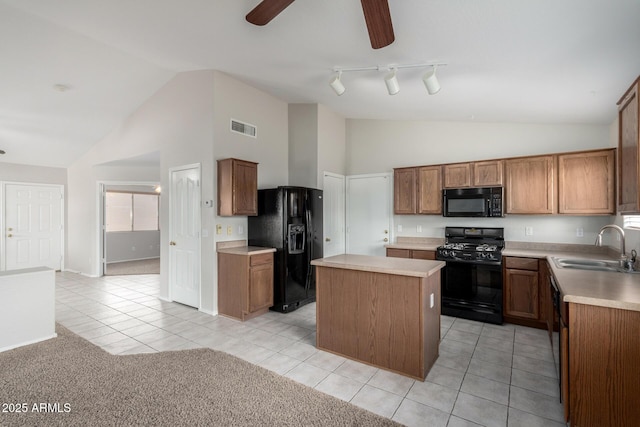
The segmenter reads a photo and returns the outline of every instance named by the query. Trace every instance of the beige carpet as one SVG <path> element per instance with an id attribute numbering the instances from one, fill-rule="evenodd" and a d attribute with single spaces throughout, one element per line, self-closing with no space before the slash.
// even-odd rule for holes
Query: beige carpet
<path id="1" fill-rule="evenodd" d="M 123 356 L 114 356 L 58 325 L 58 338 L 0 353 L 0 405 L 0 426 L 47 425 L 99 426 L 131 425 L 175 426 L 180 425 L 235 426 L 390 426 L 398 424 L 333 397 L 324 394 L 228 354 L 208 349 L 202 349 Z M 27 413 L 3 412 L 11 409 L 7 404 L 26 404 Z"/>
<path id="2" fill-rule="evenodd" d="M 129 275 L 152 274 L 160 274 L 160 258 L 154 258 L 152 259 L 107 263 L 106 268 L 105 275 Z"/>

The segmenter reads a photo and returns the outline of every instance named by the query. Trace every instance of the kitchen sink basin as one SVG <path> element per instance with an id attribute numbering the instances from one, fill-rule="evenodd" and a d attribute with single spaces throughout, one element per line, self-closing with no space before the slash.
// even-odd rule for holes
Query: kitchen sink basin
<path id="1" fill-rule="evenodd" d="M 619 261 L 607 260 L 582 259 L 578 258 L 568 258 L 552 257 L 553 261 L 558 268 L 563 268 L 576 269 L 611 272 L 634 273 L 640 272 L 634 270 L 630 271 L 621 267 Z"/>

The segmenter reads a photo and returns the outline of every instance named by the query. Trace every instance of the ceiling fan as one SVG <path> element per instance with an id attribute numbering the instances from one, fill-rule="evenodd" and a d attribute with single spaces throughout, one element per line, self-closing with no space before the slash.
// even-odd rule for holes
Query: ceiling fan
<path id="1" fill-rule="evenodd" d="M 390 45 L 395 39 L 388 3 L 388 0 L 361 0 L 362 7 L 364 16 L 368 30 L 372 48 L 377 49 Z M 255 8 L 246 15 L 246 20 L 255 25 L 262 26 L 268 23 L 290 5 L 295 0 L 262 0 Z"/>

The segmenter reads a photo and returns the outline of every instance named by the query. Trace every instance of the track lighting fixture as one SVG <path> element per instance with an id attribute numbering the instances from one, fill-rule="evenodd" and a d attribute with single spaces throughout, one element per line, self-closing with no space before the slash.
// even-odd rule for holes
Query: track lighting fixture
<path id="1" fill-rule="evenodd" d="M 431 70 L 423 76 L 423 82 L 429 94 L 433 95 L 439 92 L 441 88 L 440 84 L 437 78 L 436 73 L 437 65 L 433 65 Z"/>
<path id="2" fill-rule="evenodd" d="M 338 96 L 342 95 L 345 91 L 346 89 L 344 85 L 342 84 L 341 79 L 342 72 L 343 71 L 339 70 L 334 78 L 331 79 L 330 84 L 331 87 Z"/>
<path id="3" fill-rule="evenodd" d="M 396 75 L 396 70 L 394 67 L 391 71 L 391 73 L 386 76 L 385 77 L 385 84 L 386 84 L 389 95 L 394 95 L 398 93 L 399 93 L 400 89 Z"/>
<path id="4" fill-rule="evenodd" d="M 423 76 L 423 82 L 429 94 L 432 95 L 438 93 L 441 87 L 436 75 L 436 68 L 439 66 L 446 66 L 446 63 L 424 63 L 420 64 L 398 65 L 360 67 L 350 68 L 334 67 L 333 71 L 337 74 L 330 80 L 329 84 L 334 91 L 338 96 L 343 94 L 346 90 L 341 80 L 342 72 L 367 71 L 377 71 L 390 70 L 389 74 L 385 75 L 384 79 L 389 95 L 394 95 L 400 92 L 400 88 L 397 77 L 397 70 L 405 68 L 424 68 L 431 67 L 431 70 Z"/>

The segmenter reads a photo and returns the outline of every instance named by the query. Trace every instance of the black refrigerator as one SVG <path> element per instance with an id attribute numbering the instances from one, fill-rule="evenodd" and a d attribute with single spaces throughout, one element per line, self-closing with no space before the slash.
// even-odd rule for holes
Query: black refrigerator
<path id="1" fill-rule="evenodd" d="M 284 186 L 278 188 L 258 190 L 258 215 L 248 217 L 248 244 L 252 246 L 272 247 L 276 249 L 274 257 L 274 305 L 271 310 L 282 312 L 290 312 L 304 305 L 315 301 L 315 275 L 310 261 L 323 256 L 323 238 L 322 219 L 323 207 L 322 190 L 300 187 Z"/>

